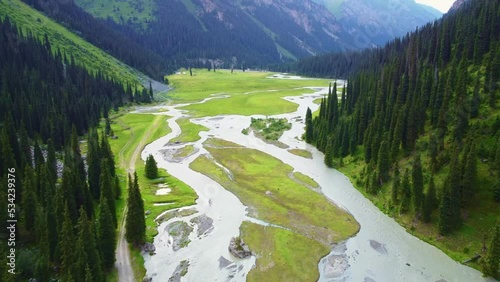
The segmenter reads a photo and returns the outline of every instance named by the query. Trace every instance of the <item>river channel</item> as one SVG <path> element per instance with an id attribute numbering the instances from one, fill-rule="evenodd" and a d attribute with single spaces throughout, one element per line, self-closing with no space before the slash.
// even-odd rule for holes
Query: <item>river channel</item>
<path id="1" fill-rule="evenodd" d="M 438 249 L 424 242 L 410 234 L 395 221 L 383 213 L 359 192 L 345 175 L 324 165 L 322 153 L 298 138 L 304 133 L 304 118 L 307 107 L 314 111 L 319 107 L 313 101 L 327 93 L 328 88 L 313 88 L 316 93 L 284 98 L 299 105 L 296 112 L 272 116 L 278 118 L 286 118 L 293 124 L 292 129 L 284 133 L 280 140 L 291 148 L 303 149 L 312 152 L 314 158 L 308 159 L 291 154 L 288 150 L 264 142 L 251 134 L 245 136 L 240 132 L 250 125 L 251 117 L 231 115 L 191 119 L 192 122 L 207 127 L 209 131 L 200 133 L 201 140 L 186 144 L 173 144 L 168 142 L 180 134 L 181 130 L 175 120 L 187 116 L 187 112 L 181 109 L 182 105 L 152 107 L 139 110 L 159 115 L 169 116 L 168 123 L 173 132 L 147 145 L 141 155 L 144 161 L 149 154 L 153 154 L 160 168 L 166 169 L 169 173 L 193 188 L 199 196 L 196 205 L 185 209 L 195 209 L 196 213 L 180 218 L 176 217 L 161 223 L 158 227 L 159 234 L 155 238 L 156 255 L 144 254 L 147 276 L 156 281 L 210 281 L 245 281 L 247 275 L 255 263 L 255 257 L 243 260 L 237 259 L 229 253 L 228 246 L 231 238 L 239 235 L 239 227 L 246 218 L 247 210 L 238 198 L 211 179 L 190 169 L 188 165 L 199 156 L 208 153 L 203 147 L 202 143 L 213 137 L 233 142 L 245 147 L 261 151 L 281 160 L 300 172 L 313 178 L 321 187 L 322 193 L 339 206 L 352 214 L 361 226 L 360 232 L 348 240 L 337 245 L 330 254 L 319 262 L 320 281 L 458 281 L 471 282 L 491 280 L 483 278 L 480 272 L 467 266 L 457 263 Z M 176 251 L 173 248 L 173 239 L 166 226 L 177 221 L 184 221 L 194 229 L 189 236 L 190 244 Z M 193 144 L 196 153 L 180 161 L 169 161 L 164 152 Z M 193 223 L 193 219 L 205 215 L 212 220 L 212 226 L 201 235 L 196 230 L 201 227 Z M 187 261 L 189 266 L 183 276 L 175 275 L 183 261 Z M 228 97 L 222 96 L 214 97 L 201 102 L 213 99 L 223 99 Z M 256 118 L 264 118 L 255 114 Z"/>

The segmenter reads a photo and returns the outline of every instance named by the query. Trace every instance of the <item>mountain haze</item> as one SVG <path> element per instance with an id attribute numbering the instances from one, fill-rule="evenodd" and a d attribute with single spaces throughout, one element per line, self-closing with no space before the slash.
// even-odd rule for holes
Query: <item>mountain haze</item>
<path id="1" fill-rule="evenodd" d="M 305 0 L 240 0 L 236 1 L 222 0 L 188 0 L 158 1 L 153 4 L 151 0 L 131 1 L 100 1 L 76 0 L 78 5 L 95 16 L 102 18 L 109 18 L 120 24 L 133 27 L 145 36 L 142 40 L 147 45 L 162 46 L 162 50 L 157 50 L 160 54 L 170 57 L 184 57 L 204 62 L 208 59 L 219 59 L 230 61 L 234 57 L 251 65 L 260 65 L 295 59 L 332 51 L 356 50 L 383 44 L 389 40 L 437 18 L 441 15 L 438 11 L 411 1 L 400 0 L 395 2 L 358 0 L 353 1 Z"/>

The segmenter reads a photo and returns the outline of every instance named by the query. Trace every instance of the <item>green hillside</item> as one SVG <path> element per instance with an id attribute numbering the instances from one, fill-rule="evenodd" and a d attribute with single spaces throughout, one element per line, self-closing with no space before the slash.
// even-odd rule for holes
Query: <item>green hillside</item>
<path id="1" fill-rule="evenodd" d="M 104 1 L 94 0 L 76 0 L 75 3 L 96 17 L 103 18 L 112 18 L 115 22 L 123 24 L 128 22 L 133 24 L 137 24 L 143 28 L 147 26 L 146 22 L 154 19 L 155 3 L 154 1 L 142 0 L 108 0 Z"/>
<path id="2" fill-rule="evenodd" d="M 99 71 L 117 80 L 124 82 L 129 82 L 135 84 L 140 84 L 138 77 L 141 74 L 83 39 L 31 7 L 18 0 L 6 0 L 0 2 L 0 16 L 3 20 L 7 15 L 24 33 L 30 32 L 35 36 L 41 38 L 46 35 L 50 38 L 53 52 L 59 50 L 68 56 L 73 56 L 78 65 L 82 65 L 91 71 Z"/>

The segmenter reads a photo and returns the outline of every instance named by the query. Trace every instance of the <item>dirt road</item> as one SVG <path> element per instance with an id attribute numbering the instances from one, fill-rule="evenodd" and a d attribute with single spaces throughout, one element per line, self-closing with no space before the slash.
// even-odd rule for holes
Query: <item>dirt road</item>
<path id="1" fill-rule="evenodd" d="M 140 281 L 135 278 L 130 257 L 130 251 L 125 236 L 125 227 L 126 221 L 127 205 L 125 205 L 122 216 L 122 220 L 120 225 L 116 256 L 115 266 L 118 272 L 118 282 L 129 282 Z M 141 152 L 152 134 L 157 128 L 162 116 L 156 116 L 153 122 L 143 136 L 134 151 L 128 163 L 127 173 L 133 174 L 135 170 L 135 164 L 140 155 Z M 119 153 L 120 162 L 122 166 L 126 166 L 127 161 L 124 158 L 124 152 L 133 143 L 132 141 L 135 136 L 133 131 L 131 129 L 131 135 L 129 140 Z"/>

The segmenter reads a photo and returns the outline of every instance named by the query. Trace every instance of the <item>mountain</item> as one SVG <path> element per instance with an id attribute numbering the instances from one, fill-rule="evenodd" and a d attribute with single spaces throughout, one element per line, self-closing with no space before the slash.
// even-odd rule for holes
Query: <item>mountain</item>
<path id="1" fill-rule="evenodd" d="M 34 37 L 41 38 L 47 36 L 50 40 L 54 51 L 58 50 L 65 54 L 68 58 L 72 57 L 78 65 L 84 66 L 94 72 L 98 71 L 107 76 L 119 81 L 134 84 L 140 84 L 138 77 L 143 75 L 137 71 L 90 43 L 67 28 L 59 24 L 47 16 L 18 0 L 0 1 L 0 18 L 9 17 L 11 21 L 25 32 L 30 32 Z"/>
<path id="2" fill-rule="evenodd" d="M 423 25 L 440 17 L 442 13 L 435 9 L 428 6 L 416 3 L 414 0 L 395 0 L 391 1 L 381 0 L 313 0 L 328 8 L 338 19 L 344 29 L 349 31 L 358 38 L 359 46 L 364 46 L 368 42 L 378 45 L 382 45 L 394 38 L 403 35 L 419 26 Z M 350 48 L 354 50 L 359 48 Z"/>
<path id="3" fill-rule="evenodd" d="M 450 7 L 449 12 L 455 11 L 459 9 L 466 1 L 467 3 L 467 0 L 456 0 L 453 4 L 451 8 Z"/>
<path id="4" fill-rule="evenodd" d="M 325 164 L 347 174 L 359 189 L 378 207 L 391 216 L 413 234 L 441 249 L 457 261 L 468 261 L 471 266 L 481 269 L 486 276 L 500 277 L 498 271 L 500 252 L 497 239 L 493 239 L 498 232 L 500 220 L 500 108 L 500 2 L 496 0 L 468 1 L 455 12 L 446 14 L 442 19 L 428 24 L 401 38 L 397 38 L 381 48 L 343 54 L 331 54 L 301 60 L 292 71 L 322 76 L 337 75 L 348 78 L 348 85 L 342 85 L 342 95 L 338 100 L 336 85 L 332 85 L 330 94 L 323 100 L 315 119 L 309 109 L 306 115 L 306 140 L 325 153 Z M 492 247 L 485 249 L 487 239 Z"/>
<path id="5" fill-rule="evenodd" d="M 141 0 L 137 1 L 125 0 L 102 1 L 98 0 L 75 0 L 78 5 L 94 16 L 111 20 L 122 25 L 132 27 L 142 35 L 135 40 L 162 56 L 181 62 L 187 58 L 193 66 L 204 65 L 209 60 L 221 59 L 226 62 L 225 68 L 234 62 L 233 57 L 251 66 L 264 66 L 270 63 L 286 61 L 327 52 L 366 48 L 382 44 L 391 39 L 429 21 L 433 20 L 440 15 L 437 11 L 410 1 L 398 0 L 398 5 L 388 6 L 383 0 L 377 2 L 358 0 L 341 3 L 337 1 L 301 0 L 169 0 Z M 330 6 L 338 4 L 338 10 L 325 8 Z"/>

